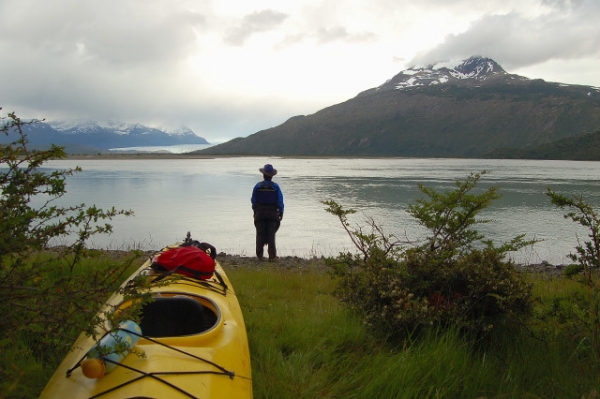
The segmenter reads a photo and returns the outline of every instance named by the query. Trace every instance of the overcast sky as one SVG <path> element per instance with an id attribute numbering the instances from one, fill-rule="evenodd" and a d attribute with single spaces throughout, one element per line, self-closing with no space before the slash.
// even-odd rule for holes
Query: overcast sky
<path id="1" fill-rule="evenodd" d="M 510 73 L 557 82 L 600 86 L 600 0 L 591 0 L 171 0 L 0 0 L 0 116 L 14 110 L 22 118 L 115 120 L 165 127 L 187 126 L 214 144 L 281 124 L 291 116 L 311 113 L 354 97 L 358 93 L 381 84 L 406 68 L 477 55 L 491 57 Z"/>

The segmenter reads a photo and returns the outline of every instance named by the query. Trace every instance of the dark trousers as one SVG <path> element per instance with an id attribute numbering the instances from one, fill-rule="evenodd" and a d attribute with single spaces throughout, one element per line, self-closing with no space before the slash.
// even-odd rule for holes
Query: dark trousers
<path id="1" fill-rule="evenodd" d="M 280 222 L 277 208 L 269 207 L 257 207 L 254 212 L 254 224 L 256 228 L 256 253 L 257 257 L 262 258 L 264 255 L 264 246 L 268 244 L 268 253 L 269 259 L 273 259 L 277 256 L 275 236 L 280 226 Z"/>

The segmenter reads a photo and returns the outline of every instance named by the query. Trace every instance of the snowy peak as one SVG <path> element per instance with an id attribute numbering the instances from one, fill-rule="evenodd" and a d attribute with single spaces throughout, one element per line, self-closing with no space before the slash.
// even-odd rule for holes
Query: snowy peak
<path id="1" fill-rule="evenodd" d="M 468 59 L 456 62 L 439 63 L 425 67 L 412 67 L 403 71 L 387 82 L 379 87 L 378 90 L 384 88 L 393 88 L 397 90 L 403 90 L 418 87 L 426 87 L 446 84 L 452 82 L 463 81 L 464 83 L 485 81 L 500 76 L 505 76 L 509 74 L 498 64 L 493 60 L 489 58 L 477 57 L 472 57 Z"/>
<path id="2" fill-rule="evenodd" d="M 146 126 L 138 123 L 126 123 L 114 121 L 81 120 L 51 121 L 43 123 L 28 125 L 28 135 L 31 144 L 40 145 L 54 144 L 59 145 L 80 145 L 92 148 L 103 149 L 134 147 L 184 145 L 191 144 L 209 144 L 205 139 L 197 135 L 190 129 L 186 127 L 181 127 L 173 131 Z"/>
<path id="3" fill-rule="evenodd" d="M 149 127 L 138 123 L 128 123 L 116 121 L 104 121 L 81 119 L 76 120 L 62 121 L 52 121 L 46 122 L 54 129 L 64 134 L 97 134 L 109 132 L 113 134 L 122 135 L 137 135 L 160 134 L 166 134 L 172 136 L 188 136 L 193 137 L 198 136 L 191 129 L 183 125 L 175 129 L 170 129 Z"/>
<path id="4" fill-rule="evenodd" d="M 490 58 L 479 58 L 473 57 L 463 62 L 451 69 L 447 69 L 449 74 L 457 79 L 467 79 L 484 80 L 492 76 L 503 75 L 507 75 L 503 68 Z"/>
<path id="5" fill-rule="evenodd" d="M 110 130 L 118 134 L 128 134 L 135 125 L 121 122 L 111 121 L 102 121 L 83 119 L 76 119 L 72 120 L 59 120 L 47 122 L 51 127 L 60 132 L 67 134 L 91 133 L 102 130 Z"/>
<path id="6" fill-rule="evenodd" d="M 192 134 L 195 134 L 190 128 L 184 125 L 181 125 L 180 127 L 172 129 L 166 128 L 160 130 L 162 130 L 166 133 L 170 135 L 177 136 L 184 136 Z"/>

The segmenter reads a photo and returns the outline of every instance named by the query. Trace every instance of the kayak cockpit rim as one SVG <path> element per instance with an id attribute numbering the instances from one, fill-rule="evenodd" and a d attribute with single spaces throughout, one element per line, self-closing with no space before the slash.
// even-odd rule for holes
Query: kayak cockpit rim
<path id="1" fill-rule="evenodd" d="M 142 308 L 140 319 L 140 325 L 143 337 L 160 338 L 183 337 L 207 334 L 218 327 L 221 323 L 222 315 L 221 311 L 217 304 L 209 298 L 204 296 L 174 291 L 162 291 L 156 293 L 154 298 Z"/>

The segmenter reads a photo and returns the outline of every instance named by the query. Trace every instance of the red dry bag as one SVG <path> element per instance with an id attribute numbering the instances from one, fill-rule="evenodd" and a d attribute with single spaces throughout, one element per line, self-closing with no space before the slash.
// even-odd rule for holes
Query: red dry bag
<path id="1" fill-rule="evenodd" d="M 205 280 L 210 279 L 213 275 L 215 268 L 215 260 L 203 250 L 194 246 L 185 246 L 166 250 L 154 259 L 152 267 L 155 271 L 168 271 L 172 273 L 176 273 L 195 278 Z"/>

